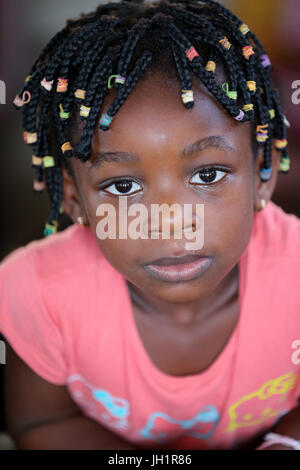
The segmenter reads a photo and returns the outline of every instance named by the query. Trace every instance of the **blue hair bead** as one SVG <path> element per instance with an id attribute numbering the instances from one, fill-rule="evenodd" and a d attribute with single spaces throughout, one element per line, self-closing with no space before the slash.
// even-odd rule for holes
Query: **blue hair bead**
<path id="1" fill-rule="evenodd" d="M 108 130 L 109 126 L 113 119 L 113 117 L 108 115 L 107 113 L 103 113 L 99 122 L 99 128 L 103 130 Z"/>
<path id="2" fill-rule="evenodd" d="M 267 169 L 266 168 L 262 168 L 262 170 L 260 172 L 260 176 L 262 181 L 269 181 L 267 180 L 271 179 L 272 173 L 272 167 L 271 167 Z"/>

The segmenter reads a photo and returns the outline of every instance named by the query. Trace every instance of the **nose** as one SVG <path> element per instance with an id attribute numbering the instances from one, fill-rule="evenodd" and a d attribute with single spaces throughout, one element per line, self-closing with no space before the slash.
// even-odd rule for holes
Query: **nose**
<path id="1" fill-rule="evenodd" d="M 153 239 L 162 237 L 164 239 L 168 239 L 172 238 L 179 239 L 187 237 L 190 234 L 195 232 L 200 225 L 203 217 L 203 215 L 199 204 L 187 204 L 173 203 L 172 205 L 165 203 L 160 204 L 151 204 L 150 212 L 148 222 L 148 236 Z"/>

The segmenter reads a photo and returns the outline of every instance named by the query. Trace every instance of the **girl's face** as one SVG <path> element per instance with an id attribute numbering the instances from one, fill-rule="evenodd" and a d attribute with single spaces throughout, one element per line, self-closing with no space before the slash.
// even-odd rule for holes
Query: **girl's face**
<path id="1" fill-rule="evenodd" d="M 93 139 L 91 158 L 86 164 L 72 158 L 72 164 L 76 180 L 75 184 L 64 169 L 64 209 L 76 221 L 77 216 L 83 216 L 92 229 L 100 249 L 109 263 L 130 282 L 145 292 L 165 302 L 188 302 L 209 296 L 236 265 L 248 244 L 251 234 L 254 212 L 259 206 L 259 198 L 268 200 L 275 185 L 276 170 L 270 183 L 259 183 L 258 169 L 262 159 L 262 154 L 254 161 L 251 139 L 251 123 L 239 123 L 229 116 L 201 85 L 193 82 L 195 106 L 191 109 L 185 109 L 181 100 L 180 84 L 174 85 L 154 74 L 139 82 L 120 109 L 106 132 L 96 128 Z M 97 224 L 109 214 L 97 215 L 97 207 L 102 204 L 109 204 L 115 208 L 117 235 L 119 224 L 119 204 L 122 197 L 128 211 L 133 204 L 143 204 L 149 215 L 148 237 L 143 239 L 119 238 L 98 239 Z M 186 249 L 188 240 L 183 233 L 180 238 L 174 236 L 174 214 L 164 215 L 171 231 L 169 239 L 162 239 L 163 225 L 152 227 L 150 217 L 152 204 L 181 205 L 190 204 L 193 209 L 193 219 L 183 220 L 184 229 L 189 230 L 196 219 L 196 204 L 204 204 L 203 246 L 192 251 Z M 169 257 L 196 254 L 210 259 L 203 273 L 190 280 L 170 282 L 157 277 L 144 266 L 152 261 Z M 105 99 L 99 118 L 108 107 L 117 93 L 111 89 Z M 183 149 L 200 140 L 197 150 L 182 155 Z M 153 239 L 154 230 L 158 231 L 159 239 Z M 128 224 L 136 217 L 128 216 Z"/>

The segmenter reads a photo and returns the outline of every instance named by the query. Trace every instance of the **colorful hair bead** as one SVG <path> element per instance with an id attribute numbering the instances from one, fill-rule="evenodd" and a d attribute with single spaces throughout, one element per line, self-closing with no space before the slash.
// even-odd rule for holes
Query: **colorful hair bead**
<path id="1" fill-rule="evenodd" d="M 22 97 L 21 99 L 19 95 L 16 95 L 16 96 L 13 102 L 14 105 L 19 108 L 23 107 L 23 106 L 31 101 L 31 93 L 27 90 L 23 92 Z"/>
<path id="2" fill-rule="evenodd" d="M 229 91 L 229 86 L 228 82 L 225 82 L 224 84 L 223 82 L 222 89 L 230 99 L 237 100 L 237 92 L 235 91 Z"/>
<path id="3" fill-rule="evenodd" d="M 231 44 L 226 36 L 220 40 L 219 39 L 219 43 L 226 49 L 229 50 L 231 48 Z"/>
<path id="4" fill-rule="evenodd" d="M 84 100 L 86 95 L 86 90 L 78 89 L 75 92 L 75 96 L 76 98 Z"/>
<path id="5" fill-rule="evenodd" d="M 261 133 L 257 133 L 256 136 L 256 138 L 257 142 L 262 143 L 266 142 L 267 138 L 268 140 L 268 135 L 266 134 Z"/>
<path id="6" fill-rule="evenodd" d="M 116 80 L 115 78 L 115 82 L 120 84 L 124 84 L 126 80 L 126 77 L 120 76 L 122 75 L 117 75 Z"/>
<path id="7" fill-rule="evenodd" d="M 68 79 L 58 78 L 57 89 L 56 91 L 59 92 L 66 92 L 68 88 Z"/>
<path id="8" fill-rule="evenodd" d="M 60 110 L 59 115 L 61 119 L 68 119 L 70 114 L 69 112 L 65 112 L 62 106 L 62 104 L 59 104 L 59 106 Z"/>
<path id="9" fill-rule="evenodd" d="M 254 54 L 255 54 L 255 53 L 252 46 L 246 46 L 242 49 L 244 57 L 248 60 L 249 60 L 250 56 Z"/>
<path id="10" fill-rule="evenodd" d="M 40 157 L 33 155 L 32 156 L 32 165 L 39 166 L 41 166 L 43 161 L 44 160 Z"/>
<path id="11" fill-rule="evenodd" d="M 256 86 L 256 82 L 254 81 L 247 81 L 247 84 L 249 91 L 255 92 L 257 88 Z"/>
<path id="12" fill-rule="evenodd" d="M 30 79 L 32 75 L 27 75 L 25 79 L 25 83 L 27 83 Z"/>
<path id="13" fill-rule="evenodd" d="M 270 168 L 262 168 L 260 172 L 260 174 L 261 180 L 266 182 L 267 181 L 271 179 L 272 175 L 272 167 L 268 167 Z"/>
<path id="14" fill-rule="evenodd" d="M 59 210 L 59 213 L 62 214 L 64 213 L 64 209 L 62 205 Z"/>
<path id="15" fill-rule="evenodd" d="M 270 60 L 268 56 L 266 54 L 262 54 L 260 57 L 261 64 L 266 68 L 267 67 L 272 65 Z"/>
<path id="16" fill-rule="evenodd" d="M 184 104 L 191 103 L 189 102 L 194 102 L 194 98 L 193 91 L 191 90 L 182 90 L 182 92 L 181 97 Z"/>
<path id="17" fill-rule="evenodd" d="M 54 167 L 55 166 L 55 162 L 53 157 L 51 156 L 46 156 L 44 157 L 43 158 L 43 167 L 46 168 Z"/>
<path id="18" fill-rule="evenodd" d="M 83 105 L 81 105 L 80 110 L 80 116 L 84 117 L 88 117 L 91 109 L 91 107 L 87 107 Z"/>
<path id="19" fill-rule="evenodd" d="M 32 133 L 30 133 L 26 131 L 25 130 L 23 134 L 24 142 L 27 144 L 32 144 L 37 142 L 37 134 L 36 132 Z"/>
<path id="20" fill-rule="evenodd" d="M 34 192 L 35 191 L 40 192 L 44 191 L 45 187 L 45 183 L 42 181 L 34 180 L 33 185 Z"/>
<path id="21" fill-rule="evenodd" d="M 287 147 L 288 143 L 289 142 L 285 139 L 279 140 L 281 139 L 276 139 L 275 142 L 275 147 L 280 150 L 281 150 Z"/>
<path id="22" fill-rule="evenodd" d="M 247 24 L 243 23 L 239 28 L 239 29 L 243 35 L 246 35 L 250 30 Z"/>
<path id="23" fill-rule="evenodd" d="M 114 118 L 110 116 L 106 113 L 103 113 L 99 122 L 99 126 L 102 130 L 106 130 L 110 127 L 109 126 L 113 119 Z"/>
<path id="24" fill-rule="evenodd" d="M 40 83 L 42 87 L 46 90 L 50 92 L 52 89 L 52 85 L 53 87 L 54 80 L 48 81 L 47 80 L 45 76 L 42 81 Z"/>
<path id="25" fill-rule="evenodd" d="M 271 120 L 274 119 L 276 114 L 274 109 L 270 109 L 269 112 L 270 118 Z"/>
<path id="26" fill-rule="evenodd" d="M 254 105 L 250 103 L 249 104 L 245 104 L 243 107 L 243 109 L 245 112 L 252 111 L 254 109 Z"/>
<path id="27" fill-rule="evenodd" d="M 210 60 L 210 61 L 207 62 L 206 67 L 205 67 L 207 71 L 211 72 L 215 72 L 216 68 L 216 64 L 215 62 Z"/>
<path id="28" fill-rule="evenodd" d="M 44 232 L 44 236 L 46 237 L 57 232 L 58 226 L 58 222 L 54 220 L 51 220 L 51 223 L 47 223 L 45 226 Z"/>
<path id="29" fill-rule="evenodd" d="M 109 89 L 112 88 L 113 85 L 111 83 L 112 79 L 115 78 L 115 83 L 124 84 L 126 80 L 126 77 L 124 77 L 120 75 L 111 75 L 108 80 L 108 87 Z"/>
<path id="30" fill-rule="evenodd" d="M 283 157 L 281 157 L 279 165 L 278 170 L 284 173 L 289 171 L 290 169 L 290 158 L 287 156 Z"/>
<path id="31" fill-rule="evenodd" d="M 267 130 L 269 126 L 269 124 L 265 124 L 263 125 L 257 125 L 256 127 L 256 131 L 259 132 L 264 133 L 262 134 L 267 134 L 268 132 L 268 130 Z"/>
<path id="32" fill-rule="evenodd" d="M 244 111 L 240 109 L 239 114 L 233 118 L 236 119 L 238 121 L 242 121 L 244 117 Z"/>
<path id="33" fill-rule="evenodd" d="M 63 154 L 67 151 L 72 151 L 73 147 L 72 149 L 72 146 L 70 142 L 65 142 L 61 147 L 62 152 Z"/>
<path id="34" fill-rule="evenodd" d="M 195 46 L 191 46 L 188 50 L 185 51 L 185 53 L 188 59 L 191 61 L 196 57 L 199 56 L 199 55 L 195 48 L 193 47 Z"/>

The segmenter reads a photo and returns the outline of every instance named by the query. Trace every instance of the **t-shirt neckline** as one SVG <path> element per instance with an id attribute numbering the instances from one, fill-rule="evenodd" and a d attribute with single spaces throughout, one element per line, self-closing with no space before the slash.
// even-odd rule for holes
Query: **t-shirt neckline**
<path id="1" fill-rule="evenodd" d="M 126 323 L 128 326 L 127 330 L 130 338 L 134 346 L 135 351 L 138 356 L 138 361 L 141 365 L 142 369 L 150 376 L 157 379 L 161 382 L 182 385 L 184 384 L 206 382 L 211 379 L 226 365 L 236 343 L 239 332 L 241 328 L 241 323 L 244 318 L 244 313 L 246 302 L 245 294 L 246 286 L 245 281 L 246 273 L 244 272 L 246 268 L 246 254 L 247 250 L 245 250 L 238 262 L 238 273 L 239 285 L 238 289 L 239 307 L 239 317 L 232 333 L 222 351 L 210 366 L 205 370 L 199 373 L 182 376 L 178 376 L 170 375 L 158 368 L 151 359 L 143 343 L 136 326 L 129 290 L 125 280 L 123 278 L 126 295 L 127 308 L 125 309 L 128 313 L 128 317 Z"/>

